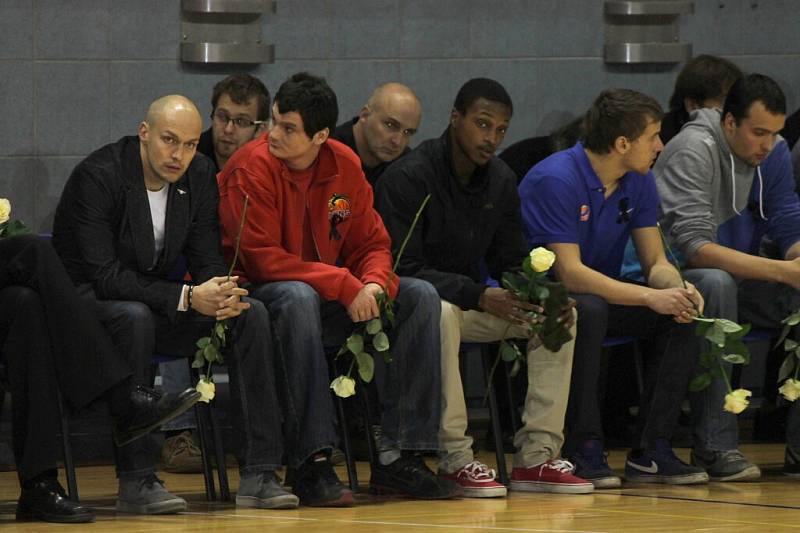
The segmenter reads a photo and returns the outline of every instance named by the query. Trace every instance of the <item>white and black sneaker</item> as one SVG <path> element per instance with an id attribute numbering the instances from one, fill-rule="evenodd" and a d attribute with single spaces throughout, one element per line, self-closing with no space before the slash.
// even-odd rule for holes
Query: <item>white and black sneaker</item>
<path id="1" fill-rule="evenodd" d="M 625 479 L 630 482 L 657 483 L 680 485 L 706 483 L 710 480 L 705 470 L 699 467 L 686 464 L 676 456 L 668 442 L 664 439 L 658 439 L 651 449 L 632 451 L 627 458 L 625 470 Z"/>

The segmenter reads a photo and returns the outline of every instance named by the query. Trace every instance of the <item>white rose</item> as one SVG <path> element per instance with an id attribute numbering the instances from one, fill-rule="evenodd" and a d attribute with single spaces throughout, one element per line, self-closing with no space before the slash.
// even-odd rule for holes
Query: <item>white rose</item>
<path id="1" fill-rule="evenodd" d="M 785 399 L 789 401 L 794 401 L 800 397 L 800 380 L 791 378 L 786 380 L 782 386 L 778 389 Z"/>
<path id="2" fill-rule="evenodd" d="M 341 375 L 332 381 L 330 387 L 337 396 L 344 398 L 351 396 L 355 394 L 355 380 L 347 376 Z"/>
<path id="3" fill-rule="evenodd" d="M 196 390 L 201 393 L 201 398 L 198 400 L 208 403 L 215 397 L 215 384 L 211 381 L 209 381 L 205 377 L 201 378 L 196 387 Z"/>
<path id="4" fill-rule="evenodd" d="M 10 217 L 11 211 L 11 205 L 9 200 L 4 198 L 0 198 L 0 223 L 4 223 L 8 221 Z"/>
<path id="5" fill-rule="evenodd" d="M 531 265 L 534 271 L 539 272 L 546 272 L 553 264 L 556 257 L 553 252 L 543 247 L 538 247 L 533 249 L 530 253 Z"/>
<path id="6" fill-rule="evenodd" d="M 724 410 L 735 414 L 739 414 L 748 407 L 749 403 L 748 397 L 752 395 L 751 391 L 744 389 L 737 389 L 725 395 Z"/>

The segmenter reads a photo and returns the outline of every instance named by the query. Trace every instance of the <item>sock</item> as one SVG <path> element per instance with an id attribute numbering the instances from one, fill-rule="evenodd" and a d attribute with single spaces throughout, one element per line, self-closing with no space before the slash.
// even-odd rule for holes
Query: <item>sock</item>
<path id="1" fill-rule="evenodd" d="M 380 451 L 378 459 L 380 464 L 384 466 L 387 466 L 399 459 L 401 456 L 401 451 L 396 448 L 393 448 Z"/>

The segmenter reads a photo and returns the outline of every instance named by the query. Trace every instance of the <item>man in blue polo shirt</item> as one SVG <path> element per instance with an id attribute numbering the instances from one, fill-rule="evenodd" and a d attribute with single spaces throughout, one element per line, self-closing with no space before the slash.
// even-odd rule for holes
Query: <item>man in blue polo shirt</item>
<path id="1" fill-rule="evenodd" d="M 645 374 L 645 396 L 640 404 L 641 438 L 627 458 L 625 476 L 630 481 L 684 484 L 707 482 L 708 477 L 702 469 L 685 464 L 675 456 L 669 443 L 697 356 L 697 344 L 690 321 L 704 307 L 700 294 L 689 284 L 684 285 L 678 272 L 666 259 L 656 224 L 659 200 L 650 167 L 663 146 L 659 137 L 662 109 L 654 99 L 629 89 L 603 90 L 584 117 L 584 140 L 568 150 L 556 153 L 532 168 L 520 185 L 524 227 L 529 246 L 545 245 L 557 254 L 554 271 L 576 299 L 579 317 L 566 426 L 564 453 L 576 466 L 576 475 L 592 481 L 597 489 L 620 486 L 620 479 L 609 467 L 604 454 L 598 389 L 603 339 L 607 336 L 632 335 L 643 339 L 649 364 Z M 647 286 L 618 281 L 625 244 L 632 236 L 647 279 Z"/>

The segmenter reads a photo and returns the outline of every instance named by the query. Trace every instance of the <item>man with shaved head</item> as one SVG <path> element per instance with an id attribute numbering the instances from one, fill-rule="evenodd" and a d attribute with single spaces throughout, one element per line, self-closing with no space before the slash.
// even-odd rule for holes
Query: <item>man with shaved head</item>
<path id="1" fill-rule="evenodd" d="M 297 507 L 297 497 L 282 490 L 274 475 L 282 454 L 272 362 L 270 327 L 267 311 L 260 302 L 244 298 L 248 291 L 237 286 L 237 278 L 226 278 L 227 268 L 221 254 L 217 209 L 219 198 L 213 162 L 196 151 L 203 123 L 195 105 L 183 96 L 169 95 L 152 102 L 136 136 L 128 136 L 97 150 L 76 166 L 65 187 L 55 215 L 53 242 L 79 292 L 83 294 L 133 371 L 133 380 L 142 386 L 151 380 L 150 367 L 154 353 L 178 357 L 192 357 L 197 339 L 207 335 L 218 321 L 229 319 L 229 342 L 223 351 L 230 377 L 231 411 L 241 478 L 236 505 L 275 508 Z M 165 514 L 186 510 L 186 501 L 169 493 L 154 472 L 153 445 L 144 438 L 117 449 L 117 472 L 119 479 L 118 511 L 145 514 Z M 173 273 L 184 259 L 192 281 L 175 280 Z"/>
<path id="2" fill-rule="evenodd" d="M 379 177 L 390 163 L 409 151 L 408 145 L 419 126 L 422 111 L 420 102 L 412 90 L 406 86 L 398 83 L 388 83 L 378 87 L 356 117 L 336 127 L 331 137 L 350 147 L 360 158 L 365 176 L 371 185 L 375 185 Z"/>

